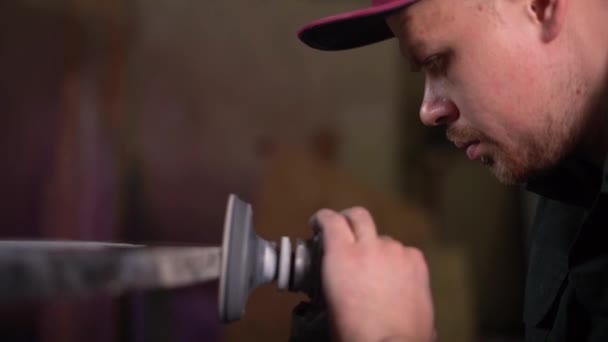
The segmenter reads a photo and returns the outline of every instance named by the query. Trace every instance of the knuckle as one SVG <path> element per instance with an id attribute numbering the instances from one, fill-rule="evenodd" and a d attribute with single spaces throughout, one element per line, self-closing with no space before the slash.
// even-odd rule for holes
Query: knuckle
<path id="1" fill-rule="evenodd" d="M 322 227 L 330 227 L 341 224 L 345 221 L 344 220 L 341 215 L 337 214 L 335 211 L 328 209 L 321 209 L 316 216 L 318 221 Z"/>
<path id="2" fill-rule="evenodd" d="M 368 210 L 365 208 L 361 206 L 355 206 L 349 209 L 352 215 L 357 216 L 371 216 Z"/>
<path id="3" fill-rule="evenodd" d="M 317 217 L 317 218 L 325 216 L 331 215 L 333 211 L 331 209 L 325 208 L 321 208 L 323 209 L 319 209 L 313 216 L 313 217 Z"/>
<path id="4" fill-rule="evenodd" d="M 328 220 L 330 218 L 335 215 L 334 211 L 330 209 L 324 208 L 323 208 L 319 210 L 312 216 L 312 220 L 318 223 L 319 222 L 324 222 Z"/>
<path id="5" fill-rule="evenodd" d="M 358 220 L 367 220 L 371 219 L 371 213 L 365 208 L 361 206 L 356 206 L 347 210 L 348 215 L 352 217 L 353 219 Z"/>
<path id="6" fill-rule="evenodd" d="M 392 241 L 391 246 L 386 247 L 393 249 L 401 258 L 414 265 L 421 264 L 419 263 L 424 262 L 424 256 L 422 252 L 417 248 L 403 245 L 400 241 Z"/>
<path id="7" fill-rule="evenodd" d="M 379 235 L 378 238 L 380 241 L 386 244 L 390 243 L 396 240 L 393 239 L 393 238 L 387 235 Z"/>
<path id="8" fill-rule="evenodd" d="M 386 236 L 382 238 L 382 246 L 381 248 L 394 257 L 397 257 L 402 259 L 407 257 L 405 250 L 405 248 L 402 243 L 390 237 Z"/>
<path id="9" fill-rule="evenodd" d="M 419 249 L 415 247 L 405 247 L 406 252 L 409 258 L 416 262 L 421 262 L 425 263 L 425 258 L 423 252 Z"/>
<path id="10" fill-rule="evenodd" d="M 388 237 L 382 237 L 382 249 L 387 255 L 399 261 L 408 269 L 414 272 L 424 279 L 428 279 L 428 265 L 424 253 L 418 248 L 405 245 L 401 242 Z"/>
<path id="11" fill-rule="evenodd" d="M 328 210 L 328 209 L 323 208 L 318 210 L 312 215 L 310 216 L 309 221 L 309 225 L 314 226 L 312 227 L 318 226 L 318 222 L 320 217 L 324 215 L 324 212 Z"/>
<path id="12" fill-rule="evenodd" d="M 427 274 L 428 272 L 428 267 L 425 255 L 424 254 L 420 249 L 413 247 L 408 247 L 407 250 L 408 257 L 419 271 L 422 274 Z"/>

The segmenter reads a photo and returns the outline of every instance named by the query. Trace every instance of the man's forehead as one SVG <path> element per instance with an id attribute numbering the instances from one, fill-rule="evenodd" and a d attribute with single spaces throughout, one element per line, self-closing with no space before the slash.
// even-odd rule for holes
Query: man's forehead
<path id="1" fill-rule="evenodd" d="M 441 25 L 445 25 L 445 23 L 453 20 L 457 17 L 467 13 L 462 11 L 454 11 L 459 7 L 465 7 L 471 3 L 471 0 L 453 1 L 455 0 L 420 0 L 409 6 L 404 8 L 394 13 L 387 17 L 399 25 L 399 28 L 404 29 L 412 27 L 431 28 Z"/>
<path id="2" fill-rule="evenodd" d="M 394 35 L 401 40 L 407 41 L 410 46 L 418 46 L 425 43 L 421 39 L 436 36 L 441 36 L 445 33 L 449 33 L 451 29 L 456 26 L 452 25 L 458 22 L 457 26 L 463 23 L 470 22 L 474 16 L 478 15 L 482 12 L 493 11 L 493 0 L 463 0 L 459 1 L 449 0 L 419 0 L 412 5 L 402 9 L 387 16 L 386 21 Z"/>
<path id="3" fill-rule="evenodd" d="M 387 16 L 386 21 L 388 26 L 399 41 L 402 48 L 410 50 L 424 48 L 425 42 L 421 38 L 425 36 L 430 32 L 440 29 L 445 19 L 441 13 L 448 13 L 440 7 L 443 0 L 420 0 L 411 6 L 407 7 Z"/>

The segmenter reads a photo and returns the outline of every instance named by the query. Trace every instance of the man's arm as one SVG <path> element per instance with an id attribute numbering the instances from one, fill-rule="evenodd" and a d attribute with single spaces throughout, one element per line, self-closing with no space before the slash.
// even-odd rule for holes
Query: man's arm
<path id="1" fill-rule="evenodd" d="M 374 221 L 366 209 L 356 207 L 339 213 L 325 209 L 319 211 L 313 217 L 313 224 L 323 232 L 324 254 L 322 268 L 323 289 L 328 303 L 330 316 L 338 338 L 342 341 L 354 342 L 385 341 L 429 342 L 434 340 L 434 314 L 427 265 L 423 255 L 418 249 L 407 247 L 387 236 L 378 236 Z"/>

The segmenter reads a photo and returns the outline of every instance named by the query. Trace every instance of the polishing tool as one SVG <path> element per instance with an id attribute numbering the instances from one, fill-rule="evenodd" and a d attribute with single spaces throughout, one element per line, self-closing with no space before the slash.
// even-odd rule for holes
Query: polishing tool
<path id="1" fill-rule="evenodd" d="M 297 240 L 293 249 L 290 239 L 284 236 L 280 238 L 278 243 L 267 241 L 258 236 L 253 228 L 253 214 L 251 205 L 241 200 L 235 195 L 229 195 L 224 226 L 219 291 L 219 311 L 220 319 L 224 322 L 231 322 L 239 319 L 243 316 L 249 293 L 258 286 L 276 281 L 276 285 L 279 290 L 284 290 L 307 293 L 311 297 L 318 296 L 320 292 L 320 262 L 322 251 L 320 240 L 320 235 L 316 235 L 310 240 L 305 241 Z"/>
<path id="2" fill-rule="evenodd" d="M 97 293 L 121 294 L 132 290 L 169 289 L 199 284 L 219 278 L 218 300 L 220 321 L 227 323 L 240 319 L 243 315 L 250 292 L 258 286 L 274 282 L 280 291 L 306 292 L 312 299 L 320 295 L 320 261 L 322 253 L 319 234 L 306 241 L 296 240 L 293 247 L 290 238 L 283 236 L 276 242 L 266 241 L 257 235 L 253 226 L 252 206 L 231 193 L 226 210 L 222 246 L 152 246 L 117 243 L 81 241 L 28 241 L 10 240 L 0 241 L 0 301 L 14 301 L 60 297 L 80 296 Z"/>

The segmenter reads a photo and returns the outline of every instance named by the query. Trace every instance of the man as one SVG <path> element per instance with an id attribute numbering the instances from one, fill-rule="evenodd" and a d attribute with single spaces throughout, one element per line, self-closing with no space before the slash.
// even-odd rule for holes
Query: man
<path id="1" fill-rule="evenodd" d="M 603 166 L 608 146 L 606 98 L 605 94 L 608 72 L 608 1 L 600 0 L 373 0 L 372 7 L 319 20 L 303 28 L 298 35 L 307 45 L 324 50 L 337 50 L 358 47 L 396 36 L 404 58 L 425 75 L 425 90 L 420 112 L 422 123 L 431 126 L 445 125 L 446 136 L 472 160 L 481 161 L 500 181 L 511 184 L 524 183 L 541 197 L 532 238 L 524 314 L 527 341 L 608 341 L 608 231 L 608 171 Z M 427 266 L 420 251 L 378 234 L 371 215 L 364 208 L 352 208 L 339 213 L 324 208 L 312 217 L 324 233 L 325 251 L 323 270 L 324 289 L 336 334 L 342 341 L 430 341 L 434 339 L 433 309 Z"/>

